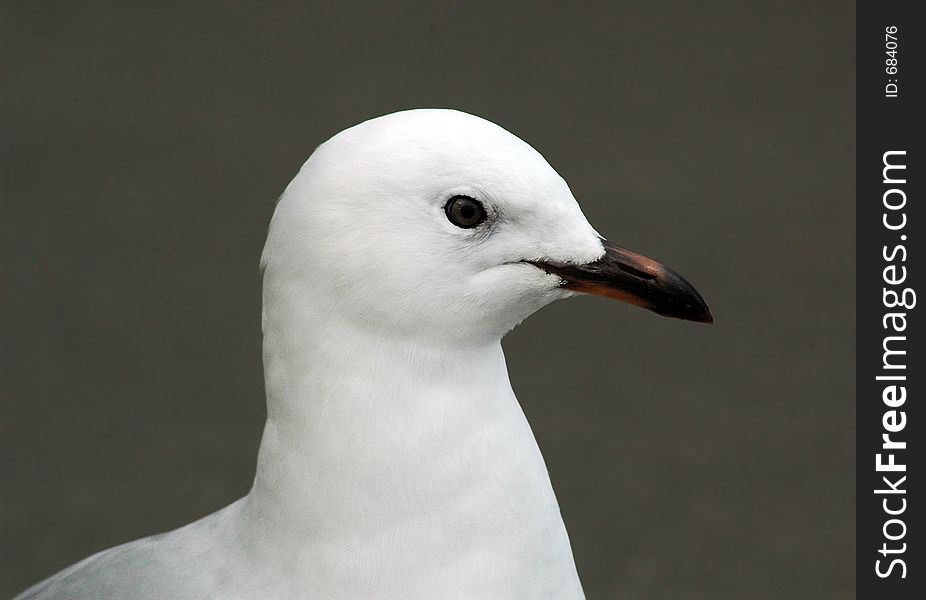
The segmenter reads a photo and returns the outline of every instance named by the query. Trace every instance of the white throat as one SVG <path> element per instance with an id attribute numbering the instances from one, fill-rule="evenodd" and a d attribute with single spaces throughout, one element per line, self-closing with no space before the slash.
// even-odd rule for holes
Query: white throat
<path id="1" fill-rule="evenodd" d="M 242 509 L 245 544 L 270 564 L 329 598 L 448 598 L 450 589 L 465 597 L 496 598 L 583 598 L 568 540 L 544 464 L 532 432 L 511 389 L 499 340 L 479 346 L 425 347 L 421 342 L 377 335 L 337 319 L 336 307 L 311 304 L 311 293 L 265 281 L 264 304 L 264 357 L 268 413 L 254 485 Z"/>

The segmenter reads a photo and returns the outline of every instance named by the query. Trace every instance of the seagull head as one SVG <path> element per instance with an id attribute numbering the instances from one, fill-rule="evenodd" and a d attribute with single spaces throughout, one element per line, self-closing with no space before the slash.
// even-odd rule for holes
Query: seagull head
<path id="1" fill-rule="evenodd" d="M 594 294 L 619 299 L 666 316 L 700 322 L 712 322 L 711 314 L 698 292 L 679 275 L 656 261 L 607 241 L 591 227 L 563 178 L 526 142 L 487 120 L 454 110 L 424 109 L 395 113 L 364 122 L 335 135 L 312 154 L 280 199 L 272 219 L 263 256 L 265 305 L 287 295 L 319 319 L 337 319 L 357 329 L 382 332 L 395 336 L 458 343 L 477 343 L 497 339 L 538 309 L 555 300 L 579 294 Z"/>

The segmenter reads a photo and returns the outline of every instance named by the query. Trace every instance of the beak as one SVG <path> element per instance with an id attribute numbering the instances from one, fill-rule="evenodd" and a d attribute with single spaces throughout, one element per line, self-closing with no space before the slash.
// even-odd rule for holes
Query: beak
<path id="1" fill-rule="evenodd" d="M 707 305 L 699 293 L 685 279 L 659 262 L 627 249 L 605 242 L 605 255 L 595 262 L 579 265 L 563 263 L 535 262 L 530 263 L 563 279 L 563 287 L 570 290 L 613 298 L 642 307 L 664 316 L 704 323 L 713 323 L 713 318 Z"/>

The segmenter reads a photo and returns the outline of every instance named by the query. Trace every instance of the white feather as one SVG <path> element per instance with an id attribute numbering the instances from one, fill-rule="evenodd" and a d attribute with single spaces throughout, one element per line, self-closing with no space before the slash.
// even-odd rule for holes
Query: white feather
<path id="1" fill-rule="evenodd" d="M 253 487 L 247 496 L 206 518 L 171 532 L 109 549 L 76 564 L 21 594 L 18 599 L 317 599 L 322 600 L 583 599 L 565 527 L 538 446 L 510 386 L 500 340 L 507 331 L 548 302 L 568 296 L 558 278 L 520 261 L 544 259 L 585 264 L 603 255 L 602 241 L 586 220 L 563 179 L 526 143 L 488 121 L 453 110 L 414 110 L 374 119 L 342 132 L 317 149 L 284 193 L 274 213 L 262 259 L 264 356 L 268 414 Z M 464 230 L 449 223 L 443 208 L 449 196 L 467 194 L 483 202 L 490 216 L 487 226 Z"/>

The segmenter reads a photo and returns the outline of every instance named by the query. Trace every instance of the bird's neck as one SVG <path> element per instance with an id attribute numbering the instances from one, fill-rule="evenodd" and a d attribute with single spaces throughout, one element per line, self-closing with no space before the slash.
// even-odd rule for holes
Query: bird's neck
<path id="1" fill-rule="evenodd" d="M 314 577 L 333 576 L 331 572 L 317 574 L 318 562 L 333 561 L 332 573 L 347 556 L 393 573 L 438 560 L 451 561 L 437 564 L 433 575 L 439 579 L 471 558 L 475 569 L 495 568 L 482 564 L 496 551 L 514 572 L 561 564 L 567 581 L 574 570 L 569 546 L 543 460 L 526 419 L 511 390 L 500 342 L 464 347 L 435 347 L 368 334 L 325 313 L 279 303 L 267 308 L 265 296 L 264 357 L 269 413 L 260 449 L 256 478 L 245 507 L 253 548 L 266 554 L 283 553 Z M 461 581 L 474 574 L 459 574 Z"/>
<path id="2" fill-rule="evenodd" d="M 350 515 L 349 523 L 373 510 L 397 509 L 417 494 L 428 495 L 429 490 L 417 486 L 440 475 L 429 470 L 446 471 L 454 466 L 441 463 L 445 458 L 470 445 L 501 424 L 522 423 L 523 417 L 510 389 L 502 350 L 498 343 L 470 349 L 427 348 L 413 343 L 382 340 L 326 318 L 307 328 L 265 331 L 264 356 L 268 415 L 261 444 L 253 494 L 289 528 L 319 519 L 327 525 L 336 521 L 334 513 L 347 515 L 361 504 L 369 505 L 358 515 Z"/>

